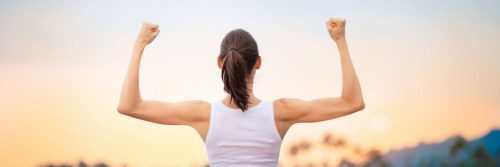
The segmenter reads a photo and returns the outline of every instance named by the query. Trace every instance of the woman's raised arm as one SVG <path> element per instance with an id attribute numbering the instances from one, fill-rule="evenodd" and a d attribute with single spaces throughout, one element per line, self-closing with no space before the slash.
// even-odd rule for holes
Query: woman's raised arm
<path id="1" fill-rule="evenodd" d="M 209 117 L 209 113 L 204 111 L 209 110 L 211 104 L 200 100 L 186 101 L 175 103 L 147 100 L 143 100 L 141 97 L 139 87 L 139 71 L 141 58 L 145 47 L 149 44 L 156 38 L 160 31 L 158 25 L 144 22 L 141 29 L 138 37 L 134 45 L 132 57 L 128 68 L 121 92 L 120 100 L 117 109 L 120 113 L 136 118 L 148 121 L 162 124 L 185 125 L 193 126 L 199 122 L 207 121 Z"/>
<path id="2" fill-rule="evenodd" d="M 335 42 L 340 54 L 342 74 L 342 92 L 340 97 L 336 97 L 322 98 L 308 101 L 291 98 L 285 98 L 279 99 L 274 102 L 276 111 L 276 119 L 281 122 L 284 123 L 283 126 L 288 127 L 295 123 L 308 122 L 317 122 L 332 119 L 353 113 L 362 110 L 365 106 L 362 95 L 360 84 L 356 75 L 355 70 L 350 57 L 345 36 L 345 26 L 346 22 L 345 19 L 339 18 L 332 18 L 327 21 L 327 28 L 331 37 Z"/>

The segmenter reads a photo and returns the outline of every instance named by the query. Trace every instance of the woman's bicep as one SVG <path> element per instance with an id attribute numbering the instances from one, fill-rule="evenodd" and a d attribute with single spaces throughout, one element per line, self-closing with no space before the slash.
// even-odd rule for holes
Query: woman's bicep
<path id="1" fill-rule="evenodd" d="M 330 98 L 323 98 L 311 100 L 307 101 L 298 99 L 281 99 L 280 98 L 283 112 L 280 114 L 285 116 L 281 117 L 290 122 L 294 123 L 317 122 L 328 120 L 336 118 L 353 113 L 362 109 L 363 108 L 356 105 L 339 97 L 332 97 Z"/>
<path id="2" fill-rule="evenodd" d="M 144 100 L 139 102 L 135 108 L 131 111 L 127 112 L 120 112 L 123 114 L 139 119 L 147 121 L 161 124 L 174 125 L 189 125 L 203 120 L 208 117 L 208 115 L 205 109 L 211 105 L 206 102 L 197 100 L 174 103 L 165 102 L 152 100 Z"/>

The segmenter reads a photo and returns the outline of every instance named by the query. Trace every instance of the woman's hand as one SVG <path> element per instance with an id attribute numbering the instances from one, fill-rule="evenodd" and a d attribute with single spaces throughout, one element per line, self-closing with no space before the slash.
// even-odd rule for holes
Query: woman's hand
<path id="1" fill-rule="evenodd" d="M 137 41 L 136 41 L 138 44 L 147 45 L 153 41 L 159 33 L 161 31 L 157 28 L 159 28 L 159 25 L 146 22 L 143 22 L 142 27 L 137 38 Z"/>
<path id="2" fill-rule="evenodd" d="M 334 41 L 337 41 L 341 39 L 345 38 L 345 28 L 346 20 L 343 18 L 330 18 L 326 23 L 327 29 L 331 37 Z"/>

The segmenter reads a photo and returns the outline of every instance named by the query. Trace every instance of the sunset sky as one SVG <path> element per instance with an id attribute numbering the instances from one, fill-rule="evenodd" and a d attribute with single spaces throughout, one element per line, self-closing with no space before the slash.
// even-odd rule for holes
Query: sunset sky
<path id="1" fill-rule="evenodd" d="M 200 99 L 208 101 L 219 100 L 225 96 L 216 62 L 220 43 L 225 34 L 234 28 L 243 28 L 250 32 L 258 42 L 263 64 L 256 77 L 255 94 L 262 99 L 272 100 L 283 97 L 310 99 L 340 95 L 342 85 L 339 57 L 335 45 L 329 37 L 324 24 L 330 16 L 345 17 L 347 21 L 347 40 L 354 65 L 359 78 L 366 105 L 364 110 L 349 116 L 319 123 L 301 124 L 292 127 L 285 138 L 282 151 L 290 142 L 322 136 L 327 131 L 344 136 L 354 143 L 384 151 L 414 146 L 421 142 L 438 142 L 454 135 L 462 135 L 468 139 L 475 139 L 495 128 L 500 128 L 500 5 L 500 1 L 491 0 L 477 1 L 415 1 L 411 2 L 385 1 L 342 2 L 338 1 L 208 1 L 98 1 L 39 1 L 9 0 L 0 3 L 0 166 L 34 166 L 50 162 L 105 161 L 115 165 L 127 164 L 131 166 L 187 166 L 205 164 L 207 159 L 203 142 L 196 132 L 188 127 L 155 124 L 120 115 L 116 110 L 121 86 L 131 54 L 132 46 L 142 21 L 159 24 L 161 32 L 154 42 L 146 48 L 141 65 L 141 93 L 143 98 L 175 102 L 183 100 Z"/>

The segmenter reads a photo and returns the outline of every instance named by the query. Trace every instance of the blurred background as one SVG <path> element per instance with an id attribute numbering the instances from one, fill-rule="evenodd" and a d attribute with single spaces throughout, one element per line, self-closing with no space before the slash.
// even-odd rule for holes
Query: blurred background
<path id="1" fill-rule="evenodd" d="M 225 96 L 216 61 L 221 40 L 232 29 L 243 28 L 250 32 L 258 42 L 263 64 L 257 74 L 254 89 L 259 98 L 271 100 L 283 97 L 310 99 L 340 95 L 342 85 L 339 55 L 326 30 L 325 23 L 329 17 L 345 17 L 347 21 L 347 38 L 351 55 L 360 81 L 366 105 L 363 111 L 338 119 L 316 123 L 294 125 L 283 140 L 279 166 L 496 166 L 500 164 L 500 1 L 491 0 L 475 1 L 362 1 L 206 1 L 105 1 L 3 0 L 0 6 L 0 166 L 180 166 L 205 166 L 208 162 L 203 141 L 193 129 L 185 126 L 158 125 L 121 115 L 116 111 L 121 86 L 131 54 L 133 43 L 143 21 L 160 24 L 161 33 L 145 51 L 142 59 L 140 85 L 143 98 L 175 102 L 183 100 L 198 99 L 209 101 L 219 100 Z"/>

